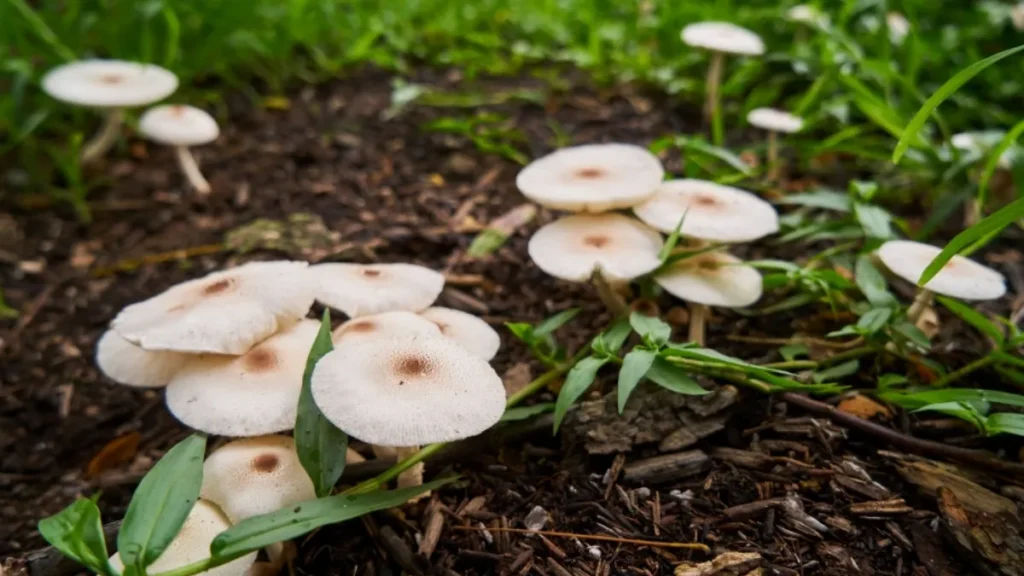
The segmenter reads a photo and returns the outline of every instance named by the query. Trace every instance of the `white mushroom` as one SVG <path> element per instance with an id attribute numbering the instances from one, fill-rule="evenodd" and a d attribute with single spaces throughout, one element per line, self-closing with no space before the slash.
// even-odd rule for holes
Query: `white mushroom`
<path id="1" fill-rule="evenodd" d="M 167 385 L 171 379 L 184 365 L 191 356 L 187 354 L 167 351 L 147 351 L 129 342 L 112 330 L 108 330 L 102 335 L 97 344 L 96 355 L 97 366 L 106 376 L 120 384 L 138 387 L 162 387 Z"/>
<path id="2" fill-rule="evenodd" d="M 681 260 L 665 271 L 655 276 L 654 281 L 671 294 L 688 302 L 690 310 L 689 339 L 700 346 L 704 346 L 705 326 L 710 306 L 736 308 L 749 306 L 758 300 L 762 293 L 762 278 L 754 267 L 743 264 L 742 260 L 722 251 L 712 251 Z"/>
<path id="3" fill-rule="evenodd" d="M 498 332 L 484 321 L 476 316 L 462 311 L 443 307 L 430 307 L 419 315 L 434 324 L 439 328 L 442 335 L 453 340 L 474 354 L 488 361 L 494 358 L 500 347 L 501 341 Z"/>
<path id="4" fill-rule="evenodd" d="M 318 291 L 316 299 L 326 305 L 340 310 L 352 318 L 373 314 L 398 310 L 418 312 L 427 308 L 438 298 L 444 286 L 444 275 L 428 268 L 410 264 L 375 264 L 327 263 L 309 267 Z"/>
<path id="5" fill-rule="evenodd" d="M 893 44 L 901 45 L 909 33 L 911 26 L 909 21 L 901 14 L 897 12 L 888 12 L 886 15 L 886 23 L 890 39 Z"/>
<path id="6" fill-rule="evenodd" d="M 200 194 L 208 194 L 211 190 L 209 184 L 203 176 L 188 147 L 214 142 L 219 135 L 219 128 L 213 117 L 203 110 L 191 106 L 179 105 L 156 106 L 146 111 L 139 120 L 139 131 L 145 137 L 158 143 L 174 147 L 178 163 L 189 182 Z"/>
<path id="7" fill-rule="evenodd" d="M 180 531 L 163 553 L 151 564 L 147 567 L 147 572 L 154 574 L 174 570 L 210 557 L 210 546 L 217 535 L 229 528 L 231 524 L 214 504 L 201 499 L 194 504 Z M 244 576 L 256 560 L 257 553 L 253 552 L 218 567 L 202 572 L 203 576 Z M 117 553 L 110 558 L 111 565 L 120 573 L 124 567 Z"/>
<path id="8" fill-rule="evenodd" d="M 1024 0 L 1013 5 L 1010 9 L 1010 17 L 1014 28 L 1018 31 L 1024 31 Z"/>
<path id="9" fill-rule="evenodd" d="M 755 56 L 763 54 L 766 50 L 762 39 L 752 31 L 727 22 L 702 22 L 686 26 L 681 33 L 682 41 L 689 46 L 706 49 L 712 52 L 706 86 L 707 94 L 705 109 L 707 118 L 713 118 L 718 114 L 719 102 L 718 88 L 721 82 L 725 54 L 733 54 Z"/>
<path id="10" fill-rule="evenodd" d="M 706 241 L 731 243 L 751 241 L 779 231 L 778 214 L 771 204 L 746 191 L 712 182 L 693 179 L 668 180 L 660 186 L 656 195 L 649 201 L 634 208 L 634 213 L 644 222 L 656 229 L 665 232 L 672 232 L 683 218 L 680 233 L 685 236 Z"/>
<path id="11" fill-rule="evenodd" d="M 786 19 L 792 22 L 796 22 L 823 27 L 828 25 L 830 21 L 828 16 L 825 14 L 816 6 L 805 4 L 799 4 L 788 9 L 786 13 Z"/>
<path id="12" fill-rule="evenodd" d="M 517 174 L 516 185 L 526 197 L 539 204 L 552 208 L 578 212 L 602 212 L 634 206 L 652 195 L 663 177 L 664 171 L 660 161 L 646 149 L 635 145 L 613 143 L 585 145 L 560 149 L 531 163 Z"/>
<path id="13" fill-rule="evenodd" d="M 332 334 L 332 339 L 335 346 L 358 344 L 376 339 L 412 336 L 441 337 L 441 331 L 437 325 L 415 313 L 400 310 L 358 317 L 348 321 L 339 326 Z"/>
<path id="14" fill-rule="evenodd" d="M 777 133 L 792 133 L 799 132 L 803 127 L 804 123 L 803 119 L 790 113 L 780 110 L 769 108 L 758 108 L 751 111 L 747 117 L 747 122 L 758 128 L 769 131 L 767 161 L 769 169 L 769 178 L 775 178 L 777 174 L 778 148 Z"/>
<path id="15" fill-rule="evenodd" d="M 1006 293 L 1005 279 L 999 272 L 957 254 L 930 280 L 922 287 L 920 287 L 913 303 L 908 311 L 908 318 L 916 324 L 930 303 L 934 293 L 969 301 L 979 301 L 997 299 Z M 931 261 L 940 254 L 941 250 L 931 245 L 905 240 L 893 240 L 885 243 L 878 249 L 877 254 L 882 263 L 894 274 L 917 285 L 922 274 Z"/>
<path id="16" fill-rule="evenodd" d="M 156 65 L 114 60 L 96 60 L 74 61 L 52 69 L 42 79 L 42 89 L 53 98 L 74 105 L 106 110 L 106 120 L 100 132 L 83 147 L 81 162 L 88 163 L 102 157 L 117 140 L 124 118 L 123 109 L 148 105 L 163 99 L 175 91 L 178 85 L 178 79 L 173 73 Z"/>
<path id="17" fill-rule="evenodd" d="M 319 322 L 306 319 L 265 340 L 241 356 L 202 355 L 191 361 L 174 376 L 167 388 L 166 399 L 169 410 L 182 422 L 192 428 L 211 434 L 236 437 L 249 437 L 286 431 L 294 427 L 303 374 L 309 351 L 319 330 Z"/>
<path id="18" fill-rule="evenodd" d="M 179 284 L 152 298 L 126 307 L 112 322 L 112 329 L 128 341 L 147 350 L 169 350 L 194 353 L 243 354 L 256 343 L 306 315 L 312 304 L 315 290 L 307 274 L 307 263 L 294 261 L 255 262 Z"/>

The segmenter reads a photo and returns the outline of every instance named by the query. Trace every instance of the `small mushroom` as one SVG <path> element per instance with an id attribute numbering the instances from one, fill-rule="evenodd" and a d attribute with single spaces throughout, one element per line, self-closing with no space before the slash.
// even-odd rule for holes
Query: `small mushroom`
<path id="1" fill-rule="evenodd" d="M 147 351 L 129 342 L 112 330 L 108 330 L 102 335 L 97 344 L 96 355 L 96 363 L 100 370 L 109 378 L 120 384 L 137 387 L 157 388 L 166 386 L 174 375 L 183 367 L 191 356 L 187 354 L 167 351 Z"/>
<path id="2" fill-rule="evenodd" d="M 178 79 L 173 73 L 156 65 L 114 60 L 93 59 L 77 61 L 59 66 L 49 71 L 42 79 L 42 88 L 50 96 L 60 101 L 79 106 L 106 110 L 106 119 L 102 128 L 83 148 L 81 158 L 82 164 L 87 164 L 103 156 L 116 141 L 124 121 L 124 109 L 149 105 L 165 98 L 175 91 L 178 85 Z"/>
<path id="3" fill-rule="evenodd" d="M 779 231 L 778 215 L 771 204 L 746 191 L 712 182 L 693 179 L 681 179 L 663 182 L 655 196 L 633 210 L 639 219 L 656 229 L 668 233 L 674 231 L 682 218 L 681 235 L 705 241 L 731 243 L 752 241 Z"/>
<path id="4" fill-rule="evenodd" d="M 418 312 L 427 308 L 437 299 L 443 289 L 445 280 L 443 274 L 425 267 L 409 264 L 376 264 L 326 263 L 310 267 L 318 291 L 316 299 L 326 305 L 337 309 L 354 318 L 374 314 L 399 310 L 403 311 Z"/>
<path id="5" fill-rule="evenodd" d="M 1000 273 L 965 257 L 956 255 L 930 280 L 922 287 L 918 288 L 917 294 L 907 314 L 909 319 L 916 324 L 920 321 L 922 313 L 931 303 L 934 293 L 969 301 L 993 300 L 1002 297 L 1006 292 L 1005 279 Z M 916 285 L 925 269 L 942 250 L 927 244 L 905 240 L 892 240 L 883 244 L 877 251 L 878 258 L 892 273 Z"/>
<path id="6" fill-rule="evenodd" d="M 180 531 L 160 556 L 147 567 L 147 572 L 154 574 L 171 571 L 208 558 L 210 554 L 210 546 L 217 535 L 229 528 L 231 524 L 216 505 L 202 499 L 195 502 Z M 252 552 L 225 564 L 202 572 L 203 576 L 245 576 L 256 561 L 257 552 Z M 110 564 L 120 574 L 124 568 L 118 553 L 110 557 Z"/>
<path id="7" fill-rule="evenodd" d="M 219 135 L 219 128 L 213 117 L 203 110 L 191 106 L 179 105 L 164 105 L 149 109 L 139 119 L 139 130 L 142 135 L 149 139 L 161 144 L 174 147 L 176 157 L 180 167 L 191 185 L 201 194 L 209 194 L 212 188 L 202 174 L 189 148 L 214 141 Z"/>
<path id="8" fill-rule="evenodd" d="M 441 337 L 441 332 L 437 325 L 415 313 L 400 310 L 358 317 L 350 320 L 339 326 L 332 334 L 332 339 L 335 346 L 357 344 L 376 339 L 412 336 Z"/>
<path id="9" fill-rule="evenodd" d="M 891 43 L 897 45 L 901 45 L 909 33 L 911 27 L 910 23 L 905 16 L 897 12 L 888 12 L 886 15 L 886 23 Z"/>
<path id="10" fill-rule="evenodd" d="M 439 328 L 442 335 L 456 342 L 477 356 L 489 361 L 496 355 L 500 347 L 501 341 L 499 334 L 486 322 L 474 315 L 458 310 L 442 307 L 432 307 L 420 313 L 421 317 L 433 323 Z"/>
<path id="11" fill-rule="evenodd" d="M 686 26 L 681 33 L 682 41 L 689 46 L 706 49 L 712 52 L 707 79 L 706 88 L 707 95 L 705 107 L 706 118 L 712 119 L 719 113 L 719 87 L 721 83 L 725 54 L 733 54 L 755 56 L 762 55 L 765 51 L 764 43 L 756 33 L 736 25 L 724 22 L 701 22 Z"/>
<path id="12" fill-rule="evenodd" d="M 312 305 L 315 289 L 307 274 L 307 263 L 295 261 L 251 262 L 250 263 L 179 284 L 148 300 L 128 306 L 115 317 L 111 326 L 121 337 L 146 350 L 167 350 L 183 352 L 239 355 L 249 350 L 253 345 L 306 315 Z"/>
<path id="13" fill-rule="evenodd" d="M 171 380 L 166 390 L 166 403 L 172 414 L 189 427 L 211 434 L 235 437 L 248 437 L 275 433 L 293 429 L 307 356 L 319 330 L 319 321 L 303 320 L 265 340 L 241 356 L 202 355 L 187 363 Z"/>
<path id="14" fill-rule="evenodd" d="M 747 117 L 747 122 L 758 128 L 768 131 L 768 144 L 767 161 L 769 169 L 768 177 L 772 179 L 776 178 L 778 165 L 778 152 L 777 133 L 784 133 L 788 134 L 798 132 L 803 128 L 804 122 L 801 118 L 785 111 L 769 108 L 758 108 L 751 111 Z"/>
<path id="15" fill-rule="evenodd" d="M 817 6 L 806 4 L 799 4 L 788 9 L 786 13 L 786 20 L 821 27 L 827 26 L 830 22 L 829 17 L 820 10 Z"/>
<path id="16" fill-rule="evenodd" d="M 1019 1 L 1010 8 L 1009 15 L 1014 28 L 1018 31 L 1024 31 L 1024 1 Z"/>
<path id="17" fill-rule="evenodd" d="M 746 307 L 757 301 L 762 296 L 762 279 L 756 269 L 743 263 L 740 259 L 722 251 L 711 251 L 681 260 L 665 271 L 655 276 L 654 281 L 671 294 L 687 302 L 690 311 L 689 340 L 703 346 L 705 342 L 705 325 L 710 306 L 732 308 Z"/>
<path id="18" fill-rule="evenodd" d="M 576 212 L 602 212 L 634 206 L 649 198 L 663 178 L 664 170 L 658 158 L 644 148 L 634 145 L 613 143 L 609 144 L 595 144 L 564 148 L 536 160 L 519 172 L 515 184 L 527 198 L 546 207 Z"/>

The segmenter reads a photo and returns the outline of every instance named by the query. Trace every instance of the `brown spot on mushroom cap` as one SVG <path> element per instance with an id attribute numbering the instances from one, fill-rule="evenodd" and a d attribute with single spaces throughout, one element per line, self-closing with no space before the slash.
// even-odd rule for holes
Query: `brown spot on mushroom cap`
<path id="1" fill-rule="evenodd" d="M 363 276 L 370 278 L 374 278 L 381 275 L 381 271 L 374 269 L 363 269 L 361 272 Z"/>
<path id="2" fill-rule="evenodd" d="M 348 332 L 365 333 L 372 332 L 378 329 L 377 324 L 369 320 L 360 320 L 347 325 L 340 331 L 343 333 Z"/>
<path id="3" fill-rule="evenodd" d="M 258 347 L 245 355 L 244 363 L 246 369 L 252 372 L 267 372 L 272 370 L 278 366 L 278 358 L 272 348 L 266 347 Z"/>
<path id="4" fill-rule="evenodd" d="M 99 82 L 106 84 L 117 84 L 123 81 L 123 77 L 118 74 L 104 74 L 99 77 Z"/>
<path id="5" fill-rule="evenodd" d="M 204 287 L 203 293 L 207 295 L 213 295 L 225 292 L 230 289 L 233 283 L 231 279 L 222 279 Z"/>
<path id="6" fill-rule="evenodd" d="M 580 179 L 589 180 L 597 179 L 603 176 L 604 172 L 601 168 L 589 167 L 580 169 L 575 172 L 575 176 Z"/>
<path id="7" fill-rule="evenodd" d="M 703 206 L 714 206 L 718 204 L 718 201 L 713 197 L 705 195 L 698 195 L 693 198 L 692 203 L 696 205 Z"/>
<path id="8" fill-rule="evenodd" d="M 605 247 L 611 242 L 610 238 L 604 236 L 589 236 L 585 237 L 583 241 L 585 245 L 591 247 L 600 249 Z"/>
<path id="9" fill-rule="evenodd" d="M 270 453 L 265 453 L 258 456 L 252 460 L 252 469 L 257 472 L 262 473 L 269 473 L 275 471 L 279 465 L 280 461 L 277 455 Z"/>
<path id="10" fill-rule="evenodd" d="M 409 355 L 399 359 L 396 366 L 398 374 L 404 377 L 409 378 L 426 375 L 429 371 L 430 365 L 428 361 L 418 356 Z"/>

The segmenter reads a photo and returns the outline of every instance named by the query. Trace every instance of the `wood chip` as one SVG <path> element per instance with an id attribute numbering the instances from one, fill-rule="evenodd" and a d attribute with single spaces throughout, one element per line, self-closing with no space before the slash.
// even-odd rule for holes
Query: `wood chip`
<path id="1" fill-rule="evenodd" d="M 867 502 L 851 504 L 849 508 L 850 514 L 870 516 L 886 516 L 906 514 L 914 510 L 908 506 L 902 498 L 893 498 L 888 500 Z"/>
<path id="2" fill-rule="evenodd" d="M 726 552 L 709 561 L 698 564 L 682 564 L 676 567 L 674 576 L 740 576 L 745 575 L 759 567 L 762 561 L 760 554 L 752 552 L 748 553 L 740 552 Z"/>
<path id="3" fill-rule="evenodd" d="M 628 481 L 643 483 L 656 483 L 667 482 L 695 475 L 708 470 L 711 464 L 708 455 L 698 449 L 684 452 L 655 457 L 631 463 L 625 466 L 623 478 Z"/>
<path id="4" fill-rule="evenodd" d="M 428 506 L 428 516 L 418 550 L 418 554 L 426 558 L 430 558 L 433 554 L 439 541 L 444 525 L 445 518 L 439 497 L 436 493 L 432 495 L 430 504 Z"/>

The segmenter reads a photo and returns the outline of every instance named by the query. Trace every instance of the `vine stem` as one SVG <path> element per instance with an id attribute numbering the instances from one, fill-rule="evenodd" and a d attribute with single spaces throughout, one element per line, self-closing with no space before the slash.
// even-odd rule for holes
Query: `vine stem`
<path id="1" fill-rule="evenodd" d="M 939 388 L 947 386 L 954 381 L 959 379 L 973 372 L 990 365 L 996 361 L 991 355 L 987 355 L 968 364 L 954 371 L 939 379 L 931 385 L 935 388 Z"/>
<path id="2" fill-rule="evenodd" d="M 819 361 L 811 360 L 798 360 L 761 364 L 760 367 L 767 368 L 786 370 L 791 369 L 813 369 L 832 364 L 865 356 L 875 352 L 875 348 L 868 346 L 861 347 L 839 353 Z"/>

